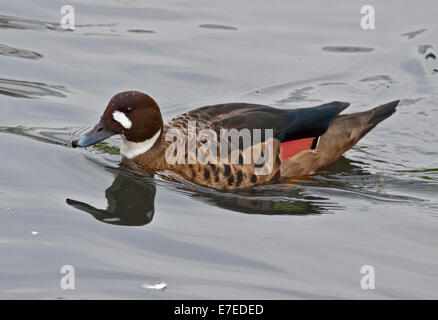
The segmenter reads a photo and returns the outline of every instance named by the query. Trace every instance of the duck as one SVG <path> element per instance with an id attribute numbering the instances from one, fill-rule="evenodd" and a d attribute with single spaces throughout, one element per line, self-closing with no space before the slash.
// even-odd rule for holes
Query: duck
<path id="1" fill-rule="evenodd" d="M 98 123 L 90 130 L 72 142 L 72 147 L 90 147 L 114 135 L 120 135 L 122 139 L 121 155 L 138 169 L 151 174 L 170 172 L 195 184 L 216 189 L 232 189 L 265 184 L 280 183 L 313 175 L 320 169 L 334 162 L 355 145 L 370 131 L 380 123 L 395 113 L 399 100 L 393 101 L 363 112 L 347 114 L 339 114 L 351 104 L 345 102 L 335 101 L 313 107 L 289 109 L 282 109 L 259 104 L 243 103 L 230 103 L 211 105 L 194 109 L 178 116 L 165 123 L 157 102 L 147 94 L 137 91 L 124 91 L 113 96 L 109 102 Z M 223 132 L 237 134 L 237 142 L 228 136 L 223 139 Z M 222 150 L 230 152 L 223 157 Z M 249 143 L 245 143 L 248 137 L 253 139 Z M 202 150 L 204 157 L 199 156 Z M 177 153 L 182 150 L 182 155 Z"/>

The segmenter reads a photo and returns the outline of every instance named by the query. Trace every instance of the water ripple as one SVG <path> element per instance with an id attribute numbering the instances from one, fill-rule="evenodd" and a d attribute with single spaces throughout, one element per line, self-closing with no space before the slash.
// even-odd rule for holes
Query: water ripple
<path id="1" fill-rule="evenodd" d="M 374 48 L 367 47 L 351 46 L 326 46 L 321 49 L 328 52 L 343 53 L 362 53 L 374 51 Z"/>
<path id="2" fill-rule="evenodd" d="M 197 27 L 211 29 L 228 30 L 238 30 L 238 28 L 231 26 L 224 25 L 210 24 L 202 24 Z"/>
<path id="3" fill-rule="evenodd" d="M 428 30 L 426 29 L 419 29 L 421 30 L 417 30 L 409 32 L 403 33 L 402 36 L 406 36 L 408 39 L 412 39 L 414 38 L 420 34 Z"/>
<path id="4" fill-rule="evenodd" d="M 69 92 L 64 86 L 58 85 L 50 85 L 45 83 L 19 80 L 0 78 L 0 95 L 5 95 L 18 98 L 36 98 L 44 96 L 49 96 L 65 98 L 67 96 L 62 92 Z"/>
<path id="5" fill-rule="evenodd" d="M 89 128 L 85 127 L 78 127 L 54 128 L 32 127 L 19 126 L 13 127 L 0 127 L 0 133 L 14 134 L 25 137 L 30 138 L 37 141 L 46 143 L 50 144 L 66 146 L 71 146 L 71 141 L 78 136 L 83 133 Z"/>
<path id="6" fill-rule="evenodd" d="M 0 29 L 4 28 L 5 29 L 31 30 L 45 30 L 68 31 L 72 31 L 61 28 L 60 24 L 58 23 L 20 17 L 4 15 L 0 15 Z M 103 27 L 110 27 L 116 25 L 116 23 L 110 23 L 106 24 L 76 24 L 75 27 L 78 28 Z"/>
<path id="7" fill-rule="evenodd" d="M 156 33 L 156 32 L 152 30 L 140 29 L 128 29 L 127 32 L 136 33 L 147 33 L 151 34 Z"/>
<path id="8" fill-rule="evenodd" d="M 30 59 L 34 60 L 42 58 L 41 54 L 34 51 L 18 48 L 11 47 L 4 44 L 0 44 L 0 55 L 15 57 L 21 58 Z"/>

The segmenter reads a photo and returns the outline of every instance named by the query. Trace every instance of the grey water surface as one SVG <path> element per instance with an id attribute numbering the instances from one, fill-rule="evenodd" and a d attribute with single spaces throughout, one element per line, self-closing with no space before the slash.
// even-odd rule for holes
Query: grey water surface
<path id="1" fill-rule="evenodd" d="M 352 299 L 438 298 L 438 61 L 437 1 L 367 1 L 376 8 L 376 30 L 363 30 L 360 26 L 362 1 L 340 0 L 334 5 L 324 0 L 304 1 L 138 1 L 68 1 L 75 8 L 76 26 L 74 32 L 60 28 L 62 1 L 45 0 L 39 1 L 0 1 L 0 298 L 5 299 L 120 299 L 197 299 L 201 298 L 258 299 Z M 113 94 L 123 90 L 138 90 L 150 94 L 159 104 L 166 120 L 196 107 L 223 102 L 253 102 L 284 108 L 306 107 L 336 100 L 352 102 L 346 112 L 359 112 L 393 100 L 401 99 L 397 114 L 382 123 L 341 159 L 310 178 L 285 185 L 273 185 L 225 193 L 195 186 L 187 182 L 130 171 L 120 166 L 119 137 L 111 138 L 107 143 L 83 150 L 72 149 L 69 142 L 96 122 Z M 72 265 L 75 270 L 75 290 L 63 290 L 60 286 L 62 265 Z M 363 265 L 373 265 L 375 272 L 375 290 L 363 290 L 360 285 Z M 141 284 L 167 283 L 166 290 L 146 290 Z"/>

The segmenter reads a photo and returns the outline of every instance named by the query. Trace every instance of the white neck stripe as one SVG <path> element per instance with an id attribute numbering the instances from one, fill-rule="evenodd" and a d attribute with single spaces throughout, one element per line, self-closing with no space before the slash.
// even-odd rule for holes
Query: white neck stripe
<path id="1" fill-rule="evenodd" d="M 142 142 L 133 142 L 129 141 L 124 138 L 123 137 L 124 144 L 123 148 L 122 146 L 121 154 L 127 158 L 131 159 L 137 156 L 147 152 L 155 143 L 159 137 L 161 132 L 160 128 L 157 133 L 152 137 Z"/>

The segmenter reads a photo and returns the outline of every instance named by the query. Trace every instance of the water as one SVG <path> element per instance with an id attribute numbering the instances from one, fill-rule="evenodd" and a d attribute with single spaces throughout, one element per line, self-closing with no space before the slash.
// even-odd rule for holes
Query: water
<path id="1" fill-rule="evenodd" d="M 0 2 L 0 103 L 1 107 L 0 134 L 1 163 L 0 176 L 0 297 L 49 299 L 130 298 L 150 299 L 199 298 L 438 298 L 438 205 L 437 88 L 438 80 L 436 11 L 438 7 L 434 1 L 368 1 L 376 8 L 376 31 L 365 31 L 360 28 L 360 3 L 346 0 L 334 7 L 323 1 L 202 1 L 165 1 L 145 3 L 141 1 L 71 1 L 76 11 L 76 31 L 63 31 L 59 26 L 61 2 L 47 1 Z M 309 179 L 286 185 L 273 185 L 236 192 L 222 192 L 199 187 L 170 176 L 153 178 L 120 167 L 119 138 L 86 150 L 70 149 L 69 142 L 96 122 L 113 94 L 125 90 L 142 90 L 157 99 L 166 120 L 196 107 L 216 103 L 246 101 L 285 108 L 310 106 L 334 100 L 350 101 L 349 112 L 361 111 L 400 98 L 399 111 L 374 130 L 340 160 Z M 360 289 L 360 267 L 372 264 L 376 273 L 376 290 Z M 61 266 L 73 265 L 76 277 L 76 290 L 60 289 Z M 165 291 L 142 289 L 142 283 L 168 283 Z"/>

